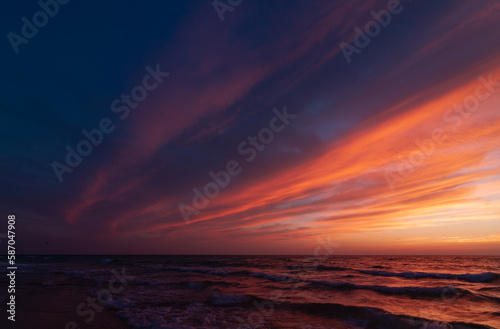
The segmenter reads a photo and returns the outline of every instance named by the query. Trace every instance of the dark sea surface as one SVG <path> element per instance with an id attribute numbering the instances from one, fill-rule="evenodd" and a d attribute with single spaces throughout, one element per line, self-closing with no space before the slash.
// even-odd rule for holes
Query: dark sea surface
<path id="1" fill-rule="evenodd" d="M 80 328 L 304 328 L 412 328 L 418 329 L 451 328 L 500 328 L 500 257 L 452 256 L 334 256 L 319 258 L 307 256 L 37 256 L 31 257 L 18 257 L 17 285 L 18 321 L 12 328 L 28 328 L 27 323 L 40 323 L 36 328 L 71 328 L 70 319 Z M 5 255 L 1 260 L 1 282 L 6 291 L 6 260 Z M 89 300 L 95 302 L 94 306 L 89 305 Z M 32 298 L 33 304 L 26 304 Z"/>

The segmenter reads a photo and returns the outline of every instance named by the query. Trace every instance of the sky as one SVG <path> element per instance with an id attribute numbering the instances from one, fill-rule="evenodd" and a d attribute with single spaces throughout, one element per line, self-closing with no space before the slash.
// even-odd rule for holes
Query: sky
<path id="1" fill-rule="evenodd" d="M 16 215 L 16 252 L 30 254 L 313 254 L 319 245 L 329 244 L 333 254 L 500 254 L 500 3 L 483 0 L 355 1 L 129 1 L 47 1 L 40 3 L 11 1 L 0 4 L 0 29 L 5 36 L 0 44 L 0 135 L 0 214 L 4 219 L 0 233 L 7 233 L 7 215 Z"/>

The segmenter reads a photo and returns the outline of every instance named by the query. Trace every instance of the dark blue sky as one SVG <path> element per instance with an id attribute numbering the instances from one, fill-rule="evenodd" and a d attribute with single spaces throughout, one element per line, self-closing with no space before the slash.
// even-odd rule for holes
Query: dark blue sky
<path id="1" fill-rule="evenodd" d="M 489 187 L 498 183 L 497 176 L 489 174 L 491 158 L 497 159 L 498 119 L 494 96 L 485 101 L 475 121 L 467 120 L 454 141 L 443 145 L 417 176 L 406 177 L 399 190 L 388 188 L 384 173 L 413 151 L 415 139 L 432 135 L 433 128 L 446 125 L 442 114 L 456 102 L 464 99 L 468 86 L 499 68 L 500 35 L 498 5 L 487 1 L 403 1 L 398 5 L 394 1 L 245 1 L 225 13 L 222 22 L 211 1 L 120 1 L 86 2 L 74 0 L 60 6 L 53 18 L 15 52 L 7 35 L 11 32 L 22 36 L 23 16 L 30 21 L 41 8 L 36 2 L 7 1 L 0 6 L 0 28 L 6 37 L 0 44 L 1 106 L 1 213 L 18 215 L 19 251 L 29 253 L 226 253 L 230 245 L 235 253 L 304 253 L 321 232 L 329 232 L 345 243 L 345 252 L 366 252 L 382 238 L 382 253 L 397 247 L 408 253 L 418 249 L 397 243 L 395 218 L 420 218 L 423 229 L 403 234 L 409 240 L 425 237 L 430 244 L 417 247 L 432 253 L 448 248 L 425 230 L 434 225 L 446 227 L 443 217 L 429 219 L 426 208 L 447 199 L 440 210 L 469 228 L 467 210 L 451 213 L 458 194 L 472 208 L 479 206 L 471 200 L 498 200 Z M 347 61 L 340 44 L 356 45 L 355 28 L 365 29 L 374 19 L 372 12 L 386 11 L 391 2 L 399 8 L 389 22 Z M 249 162 L 241 150 L 251 146 L 248 135 L 257 135 L 283 107 L 296 116 L 282 131 L 274 132 L 271 142 L 255 148 L 256 157 Z M 229 161 L 236 161 L 243 169 L 213 197 L 205 207 L 195 208 L 192 198 L 213 180 L 209 173 L 224 170 Z M 98 128 L 102 120 L 109 120 L 114 128 L 75 168 L 67 164 L 68 147 L 76 150 L 86 131 Z M 146 80 L 157 85 L 122 119 L 123 110 L 113 111 L 113 102 L 126 106 L 121 94 L 129 94 Z M 485 222 L 484 229 L 464 238 L 465 228 L 450 235 L 473 240 L 491 231 L 491 218 L 498 215 L 498 207 L 474 214 Z M 474 252 L 498 252 L 500 238 L 492 235 L 484 246 L 479 242 L 470 246 Z M 386 205 L 410 203 L 423 211 L 419 215 Z M 458 181 L 435 181 L 462 175 L 473 167 L 477 175 Z M 54 170 L 54 162 L 68 166 L 60 182 Z M 361 231 L 366 231 L 367 246 L 356 247 Z M 428 200 L 421 205 L 417 190 L 427 190 Z M 163 78 L 147 77 L 153 70 L 165 72 Z M 462 162 L 447 158 L 449 154 L 473 160 Z M 432 168 L 448 168 L 438 175 Z M 466 190 L 466 186 L 476 186 L 476 192 Z"/>

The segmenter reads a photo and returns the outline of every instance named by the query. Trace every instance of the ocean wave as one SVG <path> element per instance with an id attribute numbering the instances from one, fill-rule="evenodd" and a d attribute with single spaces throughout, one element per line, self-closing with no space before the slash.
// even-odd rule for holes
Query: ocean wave
<path id="1" fill-rule="evenodd" d="M 212 297 L 212 304 L 216 306 L 227 306 L 241 304 L 248 303 L 250 299 L 250 296 L 246 295 L 232 294 L 218 294 L 213 296 Z"/>
<path id="2" fill-rule="evenodd" d="M 96 269 L 85 269 L 73 270 L 55 269 L 57 270 L 52 270 L 44 272 L 47 274 L 61 274 L 73 276 L 85 276 L 103 274 L 112 273 L 108 270 Z"/>
<path id="3" fill-rule="evenodd" d="M 227 268 L 223 269 L 221 268 L 199 267 L 181 267 L 169 266 L 153 265 L 149 265 L 133 264 L 142 268 L 158 270 L 167 271 L 189 272 L 196 273 L 200 273 L 225 276 L 223 275 L 246 274 L 250 274 L 251 272 L 247 270 L 235 269 Z"/>
<path id="4" fill-rule="evenodd" d="M 179 283 L 182 284 L 180 285 L 190 290 L 200 290 L 206 287 L 208 285 L 204 282 L 188 281 L 187 281 Z"/>
<path id="5" fill-rule="evenodd" d="M 319 265 L 315 267 L 317 269 L 315 270 L 328 271 L 344 271 L 348 270 L 347 268 L 335 266 L 331 266 Z"/>
<path id="6" fill-rule="evenodd" d="M 133 328 L 144 329 L 196 329 L 191 326 L 187 326 L 174 323 L 172 324 L 166 323 L 166 322 L 158 324 L 156 323 L 163 320 L 157 320 L 157 322 L 148 319 L 136 318 L 123 311 L 121 311 L 116 314 L 124 320 L 125 320 L 126 324 Z"/>
<path id="7" fill-rule="evenodd" d="M 285 275 L 279 275 L 269 274 L 261 272 L 257 272 L 255 273 L 251 273 L 250 276 L 255 277 L 262 278 L 273 281 L 278 282 L 289 280 L 293 280 L 293 278 Z"/>
<path id="8" fill-rule="evenodd" d="M 218 275 L 225 276 L 223 275 L 245 274 L 249 274 L 250 272 L 246 270 L 232 269 L 211 268 L 195 267 L 175 267 L 168 266 L 164 267 L 158 267 L 157 269 L 168 271 L 191 272 L 195 272 L 207 274 Z"/>
<path id="9" fill-rule="evenodd" d="M 467 291 L 459 288 L 441 287 L 423 287 L 411 286 L 395 287 L 376 285 L 363 285 L 342 281 L 309 280 L 306 281 L 313 285 L 322 285 L 341 290 L 369 290 L 385 294 L 393 294 L 415 296 L 422 296 L 433 297 L 440 296 L 444 293 L 448 292 L 449 294 L 451 288 L 455 293 L 465 294 L 463 293 L 471 294 Z"/>
<path id="10" fill-rule="evenodd" d="M 421 272 L 400 272 L 402 273 L 394 272 L 383 271 L 373 270 L 357 270 L 361 273 L 377 276 L 394 277 L 401 277 L 414 279 L 425 278 L 450 279 L 456 279 L 463 280 L 471 282 L 486 282 L 495 280 L 500 278 L 500 274 L 498 273 L 489 272 L 474 274 L 457 274 L 443 273 Z"/>
<path id="11" fill-rule="evenodd" d="M 310 265 L 306 266 L 302 265 L 303 266 L 297 265 L 287 265 L 286 267 L 290 269 L 300 271 L 304 270 L 311 271 L 315 270 L 324 271 L 345 271 L 350 269 L 348 268 L 338 266 L 318 265 Z"/>
<path id="12" fill-rule="evenodd" d="M 67 271 L 52 271 L 55 273 L 60 273 L 73 276 L 79 276 L 84 275 L 88 273 L 89 273 L 89 271 L 77 270 L 69 270 Z"/>
<path id="13" fill-rule="evenodd" d="M 134 307 L 123 309 L 117 312 L 117 315 L 125 321 L 126 325 L 136 329 L 203 329 L 226 328 L 238 328 L 240 323 L 238 320 L 244 314 L 238 313 L 228 314 L 224 307 L 217 307 L 222 305 L 213 305 L 209 303 L 196 302 L 184 305 L 152 307 L 150 306 L 138 307 Z M 220 303 L 227 303 L 232 297 L 225 296 L 220 298 Z"/>
<path id="14" fill-rule="evenodd" d="M 375 328 L 379 329 L 384 328 L 433 329 L 495 329 L 489 326 L 462 322 L 444 322 L 401 314 L 394 314 L 379 308 L 372 307 L 352 306 L 330 303 L 305 303 L 301 304 L 297 303 L 286 303 L 285 306 L 292 309 L 317 316 L 330 318 L 343 319 L 354 327 L 371 328 Z"/>
<path id="15" fill-rule="evenodd" d="M 138 280 L 136 279 L 128 283 L 131 285 L 144 286 L 154 286 L 163 285 L 167 283 L 165 282 L 158 281 L 152 280 Z"/>

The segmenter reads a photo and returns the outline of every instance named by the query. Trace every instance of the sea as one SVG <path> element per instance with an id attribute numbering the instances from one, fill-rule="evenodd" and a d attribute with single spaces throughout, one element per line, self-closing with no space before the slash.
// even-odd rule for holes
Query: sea
<path id="1" fill-rule="evenodd" d="M 28 255 L 18 257 L 15 281 L 16 321 L 7 320 L 8 312 L 2 311 L 1 328 L 62 328 L 66 329 L 87 328 L 131 328 L 144 329 L 177 328 L 181 329 L 196 328 L 384 328 L 437 329 L 500 328 L 500 257 L 490 256 L 222 256 L 131 256 L 115 255 L 95 256 Z M 2 306 L 10 299 L 6 291 L 11 279 L 6 276 L 7 259 L 4 255 L 0 260 Z"/>

